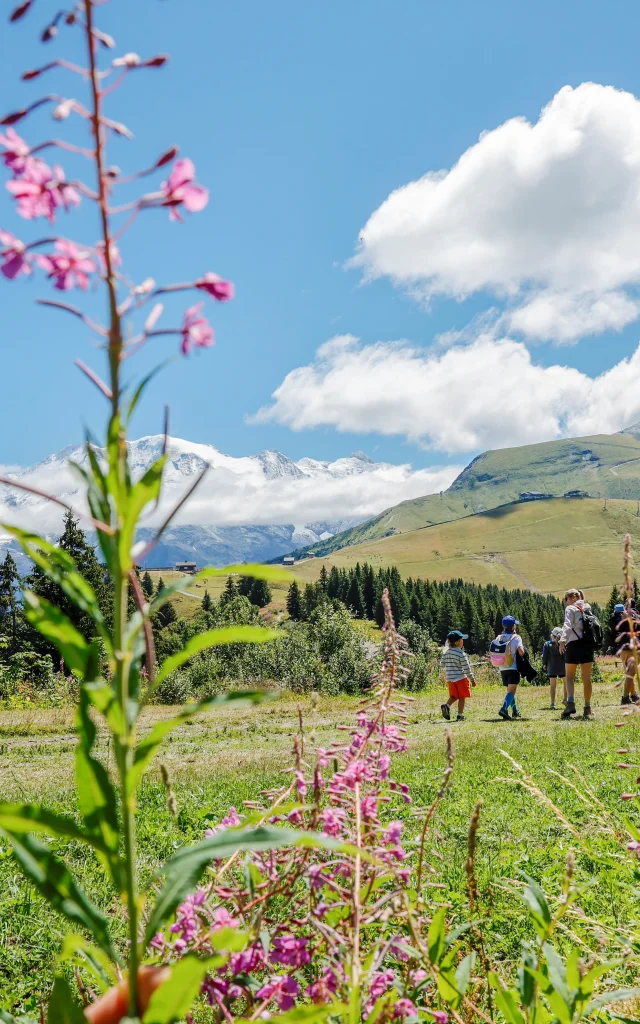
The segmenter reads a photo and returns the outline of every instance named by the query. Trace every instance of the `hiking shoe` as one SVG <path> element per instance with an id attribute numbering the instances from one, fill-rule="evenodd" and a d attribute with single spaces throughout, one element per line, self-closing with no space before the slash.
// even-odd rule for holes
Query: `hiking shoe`
<path id="1" fill-rule="evenodd" d="M 630 696 L 626 695 L 621 697 L 621 705 L 628 705 L 632 702 Z"/>
<path id="2" fill-rule="evenodd" d="M 462 714 L 458 714 L 456 720 L 457 721 L 464 721 L 466 720 L 466 716 Z"/>
<path id="3" fill-rule="evenodd" d="M 450 720 L 450 706 L 444 702 L 441 706 L 441 712 L 443 717 L 448 721 Z"/>
<path id="4" fill-rule="evenodd" d="M 498 711 L 498 715 L 504 720 L 509 720 L 509 717 L 508 710 L 502 708 Z"/>
<path id="5" fill-rule="evenodd" d="M 592 711 L 590 705 L 585 705 L 582 717 L 587 720 L 593 720 L 595 716 L 594 716 Z"/>
<path id="6" fill-rule="evenodd" d="M 640 697 L 636 694 L 634 693 L 629 695 L 629 699 L 631 703 L 637 703 L 640 701 Z"/>
<path id="7" fill-rule="evenodd" d="M 549 709 L 552 710 L 556 710 L 556 706 L 555 703 L 551 703 Z"/>
<path id="8" fill-rule="evenodd" d="M 521 719 L 522 715 L 519 710 L 515 707 L 512 710 L 512 716 L 511 714 L 512 719 Z"/>
<path id="9" fill-rule="evenodd" d="M 576 714 L 576 708 L 574 702 L 567 702 L 566 706 L 561 715 L 561 719 L 569 719 L 571 716 Z"/>

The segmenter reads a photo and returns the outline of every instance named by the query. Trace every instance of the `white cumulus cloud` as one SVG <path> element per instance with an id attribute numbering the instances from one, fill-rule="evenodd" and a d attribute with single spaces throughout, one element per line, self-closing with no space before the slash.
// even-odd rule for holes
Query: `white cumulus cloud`
<path id="1" fill-rule="evenodd" d="M 351 263 L 361 266 L 369 277 L 388 276 L 424 299 L 439 295 L 461 298 L 486 290 L 507 301 L 511 327 L 530 340 L 550 339 L 560 343 L 574 343 L 580 336 L 623 327 L 640 315 L 636 289 L 640 279 L 640 101 L 632 94 L 594 83 L 584 83 L 576 88 L 562 87 L 534 124 L 519 116 L 481 135 L 450 170 L 431 172 L 393 192 L 370 217 L 361 233 L 359 250 Z"/>
<path id="2" fill-rule="evenodd" d="M 400 435 L 414 442 L 449 453 L 527 444 L 561 437 L 615 432 L 640 418 L 640 345 L 632 355 L 595 378 L 576 369 L 560 365 L 536 366 L 525 343 L 485 334 L 469 344 L 429 352 L 402 341 L 362 345 L 350 334 L 335 338 L 317 350 L 315 361 L 290 372 L 273 394 L 273 403 L 258 411 L 253 422 L 274 421 L 298 430 L 328 425 L 346 432 Z"/>

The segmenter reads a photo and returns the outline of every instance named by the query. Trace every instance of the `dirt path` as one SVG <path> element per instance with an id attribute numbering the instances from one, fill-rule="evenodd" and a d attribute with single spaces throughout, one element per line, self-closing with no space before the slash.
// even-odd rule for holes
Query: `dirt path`
<path id="1" fill-rule="evenodd" d="M 530 590 L 536 593 L 544 592 L 534 584 L 510 564 L 503 556 L 493 553 L 488 553 L 490 554 L 475 556 L 488 564 L 497 563 L 502 565 Z"/>
<path id="2" fill-rule="evenodd" d="M 618 474 L 614 471 L 618 468 L 631 464 L 640 462 L 640 458 L 635 458 L 637 459 L 626 460 L 609 467 L 613 475 L 618 476 Z"/>

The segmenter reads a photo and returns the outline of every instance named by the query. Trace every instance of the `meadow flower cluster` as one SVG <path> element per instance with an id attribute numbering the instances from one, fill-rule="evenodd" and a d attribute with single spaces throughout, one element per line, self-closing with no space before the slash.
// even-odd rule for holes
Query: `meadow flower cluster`
<path id="1" fill-rule="evenodd" d="M 472 957 L 464 960 L 454 941 L 445 964 L 429 953 L 429 928 L 444 928 L 444 908 L 423 894 L 439 890 L 424 885 L 421 896 L 410 888 L 411 877 L 425 873 L 423 845 L 409 849 L 403 842 L 403 822 L 395 815 L 412 800 L 408 785 L 392 779 L 391 756 L 405 751 L 408 697 L 396 691 L 408 674 L 406 642 L 396 633 L 386 590 L 383 596 L 386 620 L 383 663 L 344 740 L 326 749 L 309 747 L 302 725 L 295 738 L 293 764 L 287 769 L 288 783 L 279 791 L 264 792 L 262 801 L 247 803 L 242 814 L 233 806 L 219 824 L 207 830 L 208 837 L 243 826 L 278 825 L 309 835 L 310 843 L 287 849 L 251 852 L 241 859 L 234 855 L 220 867 L 212 866 L 205 884 L 180 904 L 174 922 L 150 943 L 163 962 L 172 962 L 191 952 L 211 955 L 225 945 L 224 930 L 232 941 L 242 937 L 242 946 L 205 978 L 202 991 L 222 1021 L 248 1016 L 255 1020 L 277 1010 L 286 1011 L 301 1002 L 323 1004 L 348 1003 L 357 991 L 363 1019 L 387 1020 L 434 1019 L 442 1024 L 448 1019 L 447 1005 L 459 1005 L 464 998 Z M 457 980 L 451 969 L 463 961 Z M 426 869 L 431 879 L 436 870 L 430 863 Z"/>

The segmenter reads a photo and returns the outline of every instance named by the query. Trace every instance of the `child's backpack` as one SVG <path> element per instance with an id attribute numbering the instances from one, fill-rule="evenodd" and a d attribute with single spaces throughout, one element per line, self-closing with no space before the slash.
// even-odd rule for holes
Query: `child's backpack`
<path id="1" fill-rule="evenodd" d="M 489 650 L 490 660 L 492 665 L 501 669 L 511 669 L 514 663 L 514 659 L 511 650 L 511 643 L 514 634 L 500 634 L 490 643 Z"/>
<path id="2" fill-rule="evenodd" d="M 603 632 L 601 624 L 598 618 L 590 611 L 582 611 L 583 621 L 583 638 L 595 648 L 600 648 L 603 641 Z"/>

